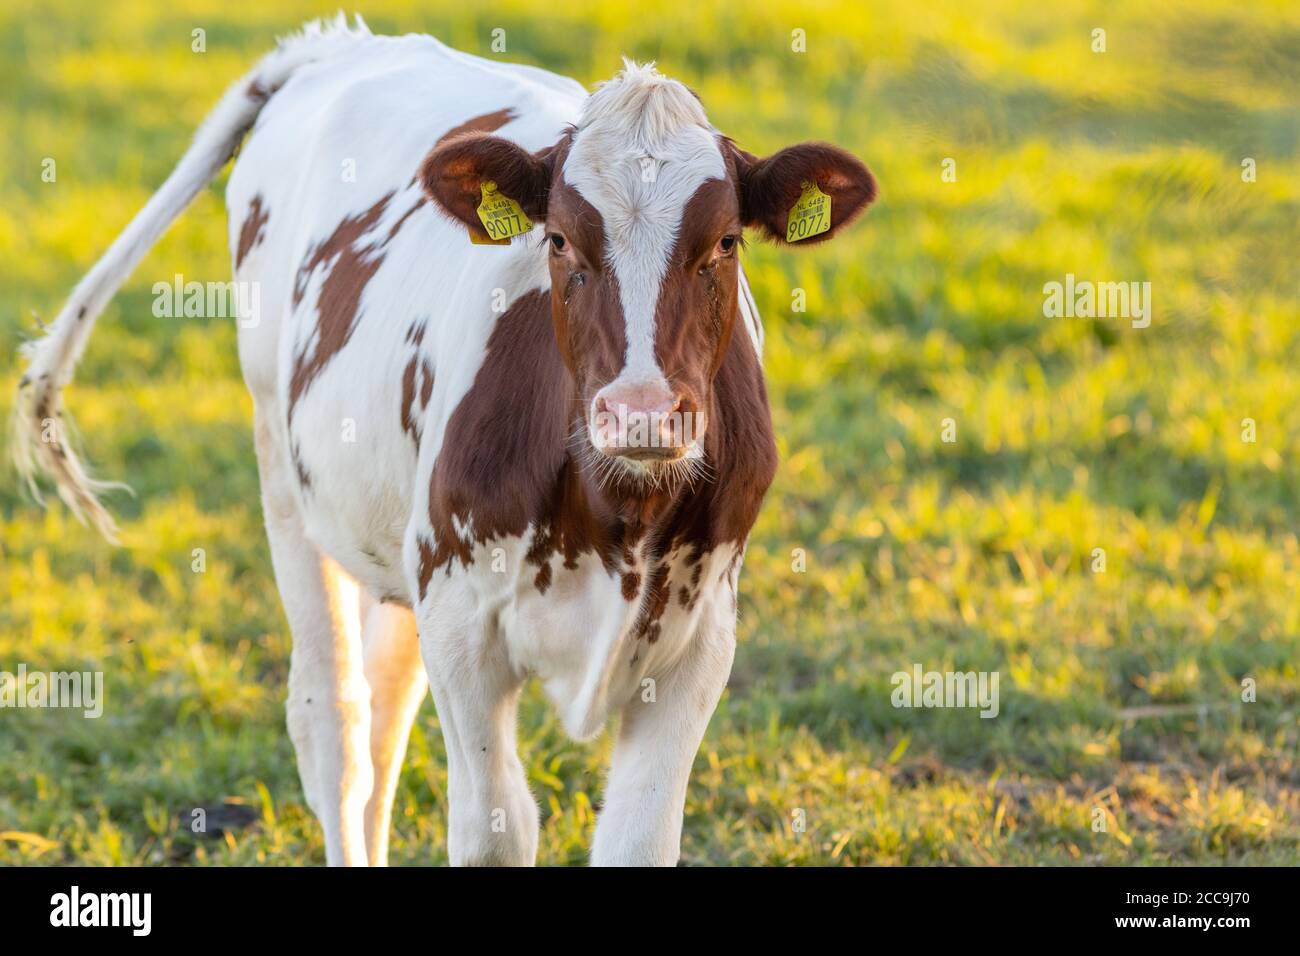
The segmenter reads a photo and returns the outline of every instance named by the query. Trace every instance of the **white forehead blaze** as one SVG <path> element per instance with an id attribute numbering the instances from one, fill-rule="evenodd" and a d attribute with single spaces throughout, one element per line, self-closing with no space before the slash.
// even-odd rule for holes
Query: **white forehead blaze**
<path id="1" fill-rule="evenodd" d="M 705 181 L 726 178 L 726 169 L 717 133 L 709 124 L 700 104 L 685 86 L 658 73 L 652 63 L 642 67 L 625 60 L 625 69 L 587 100 L 564 167 L 564 180 L 602 215 L 606 240 L 605 259 L 617 278 L 626 328 L 625 367 L 619 378 L 631 381 L 664 378 L 654 356 L 655 308 L 687 203 Z"/>

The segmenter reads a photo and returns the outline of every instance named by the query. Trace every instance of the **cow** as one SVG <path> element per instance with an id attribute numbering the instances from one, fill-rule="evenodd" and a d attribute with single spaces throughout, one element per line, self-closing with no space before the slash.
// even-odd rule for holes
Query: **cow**
<path id="1" fill-rule="evenodd" d="M 306 801 L 322 825 L 329 865 L 385 865 L 394 792 L 416 710 L 431 689 L 447 750 L 449 859 L 454 865 L 534 864 L 540 816 L 516 750 L 517 705 L 523 682 L 535 675 L 572 738 L 589 740 L 615 714 L 619 724 L 590 855 L 593 865 L 676 865 L 689 772 L 734 660 L 738 577 L 748 535 L 778 463 L 761 362 L 763 328 L 740 262 L 744 228 L 765 239 L 813 244 L 837 236 L 877 195 L 873 176 L 858 158 L 828 143 L 801 143 L 760 159 L 712 127 L 696 94 L 650 65 L 632 62 L 593 91 L 544 70 L 469 56 L 426 36 L 382 37 L 340 18 L 291 35 L 224 95 L 171 175 L 76 288 L 45 336 L 30 343 L 17 408 L 18 464 L 35 492 L 44 473 L 73 512 L 112 540 L 116 527 L 100 500 L 102 491 L 63 436 L 61 395 L 98 314 L 160 234 L 237 152 L 226 193 L 235 285 L 257 287 L 238 317 L 240 366 L 252 398 L 262 506 L 274 571 L 292 637 L 286 717 Z"/>

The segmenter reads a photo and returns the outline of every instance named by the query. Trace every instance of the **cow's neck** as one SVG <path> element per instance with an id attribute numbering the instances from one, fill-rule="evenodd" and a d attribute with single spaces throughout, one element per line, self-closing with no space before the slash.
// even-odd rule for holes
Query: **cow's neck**
<path id="1" fill-rule="evenodd" d="M 683 478 L 668 479 L 657 486 L 631 475 L 609 474 L 596 464 L 591 455 L 571 452 L 557 480 L 579 485 L 562 499 L 576 507 L 585 510 L 587 519 L 604 528 L 611 543 L 619 549 L 638 546 L 646 542 L 654 544 L 672 537 L 675 521 L 695 495 L 707 495 L 711 490 L 708 482 L 689 483 Z M 580 417 L 573 425 L 579 435 L 586 429 Z"/>

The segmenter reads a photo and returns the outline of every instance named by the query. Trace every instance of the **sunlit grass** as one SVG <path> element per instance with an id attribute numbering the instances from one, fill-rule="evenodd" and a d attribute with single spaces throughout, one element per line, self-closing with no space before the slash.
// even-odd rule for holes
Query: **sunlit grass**
<path id="1" fill-rule="evenodd" d="M 1293 863 L 1300 861 L 1300 540 L 1300 377 L 1300 281 L 1300 16 L 1293 4 L 1043 4 L 942 2 L 926 6 L 783 0 L 749 6 L 672 3 L 647 11 L 606 2 L 457 4 L 361 3 L 374 30 L 427 32 L 484 55 L 494 26 L 507 29 L 508 57 L 597 82 L 626 54 L 654 60 L 698 91 L 717 126 L 760 154 L 809 137 L 833 140 L 861 155 L 881 179 L 882 201 L 845 239 L 812 251 L 751 247 L 747 267 L 768 327 L 766 367 L 784 464 L 748 550 L 734 678 L 699 756 L 687 804 L 684 860 L 708 864 Z M 224 279 L 230 274 L 220 181 L 168 232 L 103 316 L 68 398 L 94 463 L 137 491 L 113 500 L 127 547 L 112 551 L 56 507 L 44 512 L 0 480 L 0 668 L 105 670 L 109 707 L 97 722 L 60 712 L 0 711 L 0 863 L 321 863 L 321 836 L 303 801 L 282 716 L 289 642 L 262 531 L 249 416 L 229 323 L 153 318 L 149 287 L 174 275 Z M 0 181 L 0 407 L 6 415 L 18 372 L 11 357 L 166 176 L 216 97 L 280 35 L 332 6 L 283 0 L 236 8 L 221 0 L 19 0 L 0 9 L 0 133 L 9 146 Z M 610 742 L 572 744 L 534 688 L 520 718 L 523 759 L 543 813 L 542 862 L 581 863 L 589 841 Z M 416 725 L 395 811 L 394 863 L 445 862 L 445 762 L 435 712 L 427 703 Z M 911 666 L 1000 672 L 1001 715 L 892 708 L 890 675 Z M 1083 280 L 1152 282 L 1154 322 L 1043 318 L 1043 285 L 1070 272 Z M 188 811 L 226 800 L 256 808 L 257 824 L 221 839 L 192 839 Z M 207 53 L 190 52 L 193 29 L 207 30 Z M 790 52 L 794 28 L 807 31 L 807 54 Z M 1257 161 L 1257 182 L 1241 180 L 1244 157 Z M 57 161 L 57 182 L 41 181 L 44 158 Z M 956 160 L 956 182 L 940 180 L 943 159 Z M 1106 53 L 1090 49 L 1095 28 L 1106 29 Z"/>

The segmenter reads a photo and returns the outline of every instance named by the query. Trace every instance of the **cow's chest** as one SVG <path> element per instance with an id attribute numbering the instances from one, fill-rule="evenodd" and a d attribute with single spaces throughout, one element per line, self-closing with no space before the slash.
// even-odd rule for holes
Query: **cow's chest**
<path id="1" fill-rule="evenodd" d="M 638 695 L 652 700 L 661 681 L 670 679 L 676 662 L 697 630 L 733 614 L 740 552 L 733 545 L 703 553 L 692 547 L 679 547 L 656 559 L 648 546 L 627 549 L 612 566 L 593 551 L 576 555 L 540 549 L 535 528 L 522 536 L 495 540 L 479 547 L 463 583 L 475 593 L 474 605 L 489 618 L 484 639 L 503 642 L 514 669 L 537 676 L 559 711 L 567 731 L 580 739 L 596 732 L 611 713 Z"/>

